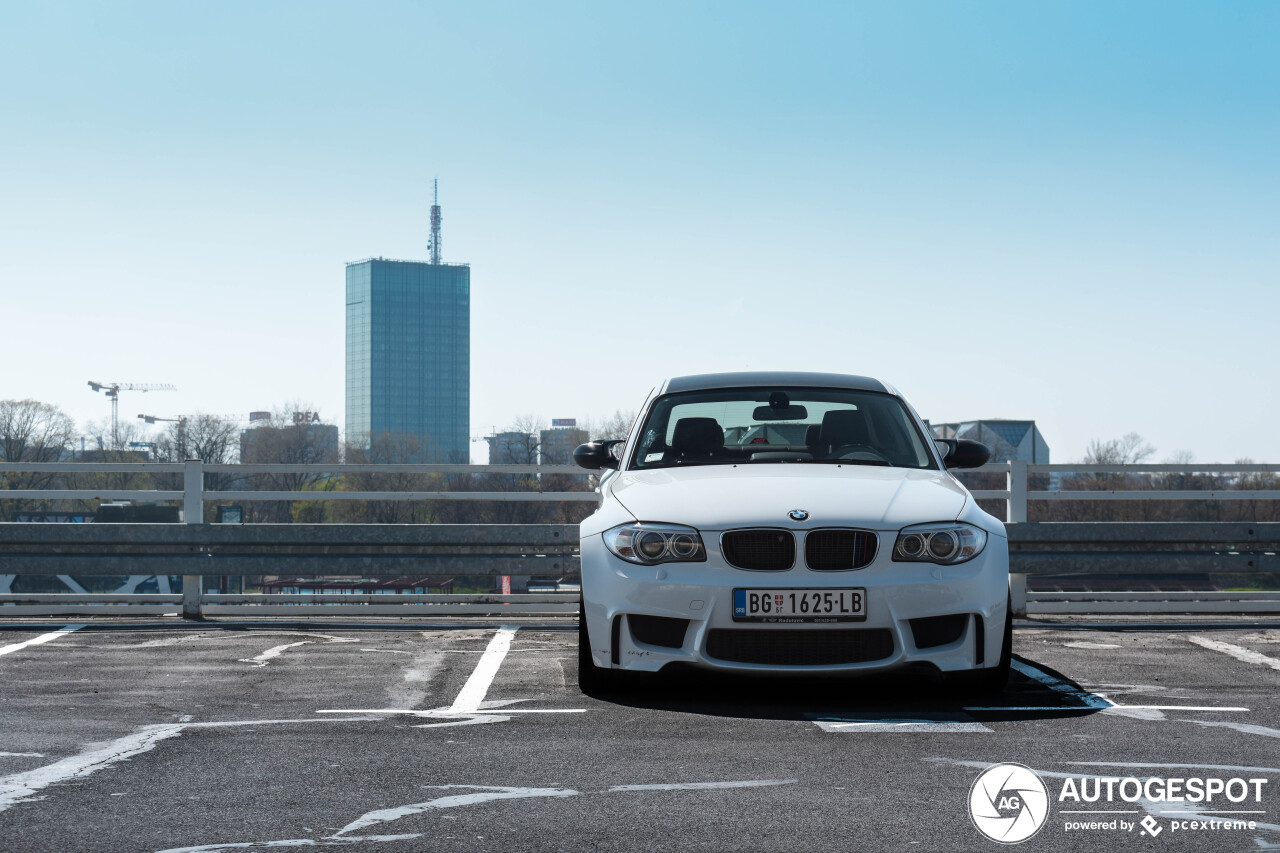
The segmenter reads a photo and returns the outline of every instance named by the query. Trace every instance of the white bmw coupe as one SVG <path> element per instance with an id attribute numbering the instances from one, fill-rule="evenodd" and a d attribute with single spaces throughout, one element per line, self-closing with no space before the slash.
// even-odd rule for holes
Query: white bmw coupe
<path id="1" fill-rule="evenodd" d="M 670 379 L 652 392 L 626 441 L 595 441 L 578 447 L 573 458 L 584 468 L 602 471 L 599 510 L 581 523 L 580 685 L 587 692 L 625 687 L 630 672 L 655 672 L 672 663 L 742 673 L 856 674 L 886 671 L 913 665 L 927 665 L 967 687 L 995 691 L 1004 688 L 1010 668 L 1011 623 L 1007 541 L 1003 523 L 985 512 L 947 469 L 977 467 L 989 459 L 988 448 L 974 442 L 936 439 L 899 391 L 875 379 L 851 375 L 765 372 L 697 375 Z"/>

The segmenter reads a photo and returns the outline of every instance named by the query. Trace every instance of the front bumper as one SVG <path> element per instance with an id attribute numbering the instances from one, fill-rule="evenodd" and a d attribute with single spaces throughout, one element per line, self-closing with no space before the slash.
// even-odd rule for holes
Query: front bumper
<path id="1" fill-rule="evenodd" d="M 787 571 L 747 571 L 728 566 L 716 548 L 717 531 L 702 531 L 708 547 L 708 562 L 639 566 L 620 559 L 607 550 L 599 534 L 581 541 L 583 597 L 592 657 L 597 667 L 653 672 L 675 662 L 730 672 L 785 673 L 873 673 L 924 663 L 946 672 L 988 668 L 998 665 L 1007 610 L 1008 572 L 1007 539 L 991 535 L 981 555 L 958 566 L 893 562 L 888 553 L 894 532 L 880 532 L 881 548 L 874 562 L 861 570 L 813 571 L 800 564 Z M 733 590 L 737 588 L 769 589 L 828 588 L 866 588 L 866 621 L 825 624 L 779 624 L 733 621 Z M 829 652 L 832 645 L 853 649 L 837 663 L 814 663 L 831 655 L 812 656 L 813 649 Z M 925 624 L 949 626 L 938 644 L 938 632 L 920 631 Z M 681 635 L 678 624 L 643 618 L 657 617 L 688 622 Z M 799 649 L 795 654 L 775 654 L 775 648 Z M 911 621 L 950 616 L 955 618 L 924 623 Z M 798 632 L 842 632 L 804 635 Z"/>

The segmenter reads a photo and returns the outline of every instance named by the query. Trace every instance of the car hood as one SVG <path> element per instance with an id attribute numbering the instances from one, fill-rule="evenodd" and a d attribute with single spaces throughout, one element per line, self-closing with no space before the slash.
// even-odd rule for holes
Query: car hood
<path id="1" fill-rule="evenodd" d="M 748 465 L 715 465 L 624 472 L 609 480 L 608 490 L 637 520 L 686 524 L 706 531 L 749 526 L 858 526 L 873 529 L 896 529 L 911 523 L 954 520 L 960 515 L 968 498 L 967 492 L 944 471 L 819 464 L 752 464 Z M 796 523 L 787 516 L 792 509 L 809 512 L 809 519 Z"/>

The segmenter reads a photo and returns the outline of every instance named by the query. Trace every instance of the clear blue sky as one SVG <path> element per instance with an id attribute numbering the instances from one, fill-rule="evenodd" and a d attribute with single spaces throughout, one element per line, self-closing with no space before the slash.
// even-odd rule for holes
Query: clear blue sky
<path id="1" fill-rule="evenodd" d="M 87 379 L 177 383 L 180 393 L 122 397 L 122 413 L 245 412 L 299 399 L 343 423 L 343 262 L 370 256 L 425 257 L 431 178 L 440 176 L 445 259 L 472 263 L 472 424 L 476 436 L 525 414 L 583 418 L 637 406 L 655 379 L 685 372 L 780 368 L 865 373 L 892 381 L 933 421 L 987 417 L 1036 418 L 1058 462 L 1079 458 L 1090 439 L 1140 432 L 1165 456 L 1187 449 L 1200 461 L 1277 460 L 1273 425 L 1280 421 L 1276 320 L 1280 313 L 1280 3 L 1023 3 L 130 3 L 8 4 L 0 74 L 1 397 L 39 397 L 87 421 L 109 411 Z"/>

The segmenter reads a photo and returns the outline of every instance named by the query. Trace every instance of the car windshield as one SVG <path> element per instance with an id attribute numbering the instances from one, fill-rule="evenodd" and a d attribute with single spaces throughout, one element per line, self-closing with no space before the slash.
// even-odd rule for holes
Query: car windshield
<path id="1" fill-rule="evenodd" d="M 788 387 L 756 387 L 688 392 L 666 395 L 656 400 L 650 409 L 629 467 L 643 469 L 690 465 L 760 463 L 828 463 L 926 469 L 936 468 L 920 431 L 904 404 L 893 395 L 847 389 Z"/>

